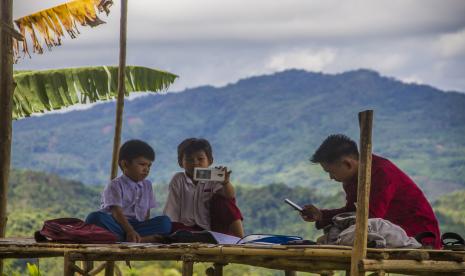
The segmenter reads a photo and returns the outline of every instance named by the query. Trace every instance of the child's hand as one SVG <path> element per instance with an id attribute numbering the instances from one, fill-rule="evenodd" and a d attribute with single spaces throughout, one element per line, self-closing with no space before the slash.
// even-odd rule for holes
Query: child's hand
<path id="1" fill-rule="evenodd" d="M 300 214 L 303 220 L 310 222 L 313 222 L 321 220 L 322 216 L 322 212 L 315 206 L 311 204 L 309 205 L 307 205 L 303 206 L 303 210 Z"/>
<path id="2" fill-rule="evenodd" d="M 226 167 L 220 166 L 215 168 L 220 169 L 224 171 L 225 173 L 225 179 L 223 183 L 223 184 L 227 185 L 226 184 L 230 183 L 230 176 L 232 172 L 233 171 L 228 171 L 228 168 Z"/>
<path id="3" fill-rule="evenodd" d="M 136 231 L 132 230 L 134 231 L 127 232 L 126 237 L 127 242 L 134 242 L 138 243 L 141 242 L 141 238 L 139 234 Z"/>
<path id="4" fill-rule="evenodd" d="M 215 168 L 222 170 L 225 174 L 225 178 L 222 184 L 223 187 L 219 191 L 220 194 L 226 198 L 230 199 L 234 199 L 235 197 L 235 193 L 234 188 L 230 181 L 230 176 L 232 172 L 233 171 L 228 171 L 228 169 L 229 168 L 220 166 Z"/>

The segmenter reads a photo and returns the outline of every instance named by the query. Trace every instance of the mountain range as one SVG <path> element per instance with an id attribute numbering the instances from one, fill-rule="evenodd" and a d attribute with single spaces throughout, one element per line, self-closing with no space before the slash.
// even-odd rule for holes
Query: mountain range
<path id="1" fill-rule="evenodd" d="M 446 92 L 427 85 L 408 84 L 370 70 L 362 69 L 338 74 L 327 74 L 295 70 L 290 70 L 268 75 L 250 77 L 222 87 L 202 86 L 175 93 L 151 94 L 125 102 L 122 141 L 135 138 L 147 141 L 155 148 L 157 155 L 150 178 L 154 183 L 167 183 L 172 175 L 178 170 L 176 147 L 184 139 L 190 137 L 204 137 L 212 143 L 215 164 L 228 166 L 233 171 L 232 178 L 234 183 L 253 185 L 263 185 L 275 183 L 313 187 L 320 193 L 333 193 L 341 187 L 329 180 L 320 167 L 309 162 L 309 158 L 324 138 L 333 133 L 345 133 L 358 142 L 359 136 L 357 113 L 366 109 L 374 109 L 373 149 L 375 153 L 389 158 L 416 180 L 430 198 L 435 198 L 445 193 L 465 188 L 465 94 L 451 91 Z M 22 119 L 13 123 L 13 167 L 54 173 L 67 178 L 90 184 L 103 185 L 108 181 L 109 175 L 114 126 L 115 102 L 97 104 L 89 109 Z"/>

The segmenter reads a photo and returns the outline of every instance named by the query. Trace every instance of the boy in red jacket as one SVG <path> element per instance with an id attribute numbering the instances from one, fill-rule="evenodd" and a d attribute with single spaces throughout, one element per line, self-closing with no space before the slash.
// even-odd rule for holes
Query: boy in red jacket
<path id="1" fill-rule="evenodd" d="M 373 154 L 372 159 L 371 182 L 369 208 L 369 217 L 385 219 L 402 227 L 410 237 L 414 237 L 421 232 L 432 232 L 437 238 L 422 241 L 424 245 L 429 245 L 437 248 L 441 248 L 439 226 L 431 206 L 418 186 L 403 172 L 387 159 Z M 338 182 L 342 182 L 343 188 L 346 194 L 346 203 L 344 207 L 337 209 L 320 209 L 313 205 L 305 205 L 301 216 L 305 221 L 316 222 L 316 228 L 320 229 L 330 224 L 333 216 L 345 212 L 355 212 L 355 203 L 357 199 L 358 161 L 359 154 L 356 143 L 345 135 L 338 134 L 330 136 L 324 141 L 310 159 L 314 163 L 319 163 L 332 179 Z"/>

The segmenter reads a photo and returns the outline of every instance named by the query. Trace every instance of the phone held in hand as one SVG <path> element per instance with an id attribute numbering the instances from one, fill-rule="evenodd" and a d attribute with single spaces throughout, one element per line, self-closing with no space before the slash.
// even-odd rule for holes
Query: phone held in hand
<path id="1" fill-rule="evenodd" d="M 223 182 L 225 179 L 225 173 L 226 173 L 224 169 L 214 168 L 200 168 L 196 167 L 195 169 L 194 167 L 194 175 L 193 179 L 196 181 L 216 181 Z"/>
<path id="2" fill-rule="evenodd" d="M 284 201 L 296 210 L 300 212 L 304 211 L 303 210 L 303 208 L 297 204 L 286 198 Z"/>

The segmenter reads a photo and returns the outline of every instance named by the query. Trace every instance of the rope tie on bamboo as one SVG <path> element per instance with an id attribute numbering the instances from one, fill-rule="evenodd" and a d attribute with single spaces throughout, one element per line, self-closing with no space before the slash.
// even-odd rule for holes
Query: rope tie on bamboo
<path id="1" fill-rule="evenodd" d="M 186 262 L 194 262 L 196 256 L 193 254 L 185 254 L 181 256 L 181 261 Z"/>

